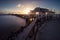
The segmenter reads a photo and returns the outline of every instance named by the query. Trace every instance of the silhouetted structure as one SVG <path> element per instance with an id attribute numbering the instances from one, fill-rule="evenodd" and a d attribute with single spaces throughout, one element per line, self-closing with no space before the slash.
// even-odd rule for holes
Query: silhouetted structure
<path id="1" fill-rule="evenodd" d="M 39 15 L 42 17 L 46 17 L 46 16 L 50 17 L 54 17 L 52 16 L 56 13 L 55 12 L 48 10 L 50 9 L 44 8 L 36 7 L 35 9 L 30 12 L 30 16 L 35 17 Z"/>

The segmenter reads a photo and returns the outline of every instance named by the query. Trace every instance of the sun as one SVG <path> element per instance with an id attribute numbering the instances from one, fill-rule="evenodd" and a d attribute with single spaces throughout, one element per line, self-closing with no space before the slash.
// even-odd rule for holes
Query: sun
<path id="1" fill-rule="evenodd" d="M 27 14 L 30 12 L 29 8 L 28 10 L 27 8 L 24 12 Z"/>
<path id="2" fill-rule="evenodd" d="M 29 8 L 25 9 L 24 12 L 25 14 L 29 14 L 29 13 L 31 9 Z"/>
<path id="3" fill-rule="evenodd" d="M 26 15 L 30 15 L 30 11 L 34 9 L 30 7 L 26 7 L 20 10 L 20 14 Z"/>

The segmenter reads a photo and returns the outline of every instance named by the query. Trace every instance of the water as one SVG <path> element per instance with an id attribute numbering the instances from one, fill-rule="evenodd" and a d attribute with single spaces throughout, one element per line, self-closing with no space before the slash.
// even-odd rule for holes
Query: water
<path id="1" fill-rule="evenodd" d="M 3 15 L 1 16 L 0 17 L 0 25 L 3 25 L 3 23 L 6 27 L 6 24 L 11 25 L 11 24 L 16 25 L 14 24 L 21 26 L 25 26 L 25 19 L 20 18 L 15 16 L 9 15 Z"/>
<path id="2" fill-rule="evenodd" d="M 22 19 L 22 18 L 10 15 L 0 15 L 0 37 L 4 37 L 2 39 L 8 36 L 9 33 L 18 31 L 23 25 L 24 27 L 26 23 L 25 19 Z"/>

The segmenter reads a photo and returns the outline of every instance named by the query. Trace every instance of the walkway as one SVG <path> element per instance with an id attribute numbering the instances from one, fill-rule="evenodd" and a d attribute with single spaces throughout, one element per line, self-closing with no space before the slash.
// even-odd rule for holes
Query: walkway
<path id="1" fill-rule="evenodd" d="M 41 29 L 38 30 L 40 31 L 38 31 L 36 40 L 60 40 L 60 19 L 54 19 L 50 21 L 49 21 L 44 24 L 43 25 Z"/>

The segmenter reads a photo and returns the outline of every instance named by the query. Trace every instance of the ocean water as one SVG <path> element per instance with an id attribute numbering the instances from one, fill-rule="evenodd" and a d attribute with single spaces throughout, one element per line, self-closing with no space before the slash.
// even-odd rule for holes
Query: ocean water
<path id="1" fill-rule="evenodd" d="M 21 27 L 26 25 L 26 23 L 25 19 L 15 16 L 9 15 L 0 15 L 0 39 L 2 36 L 2 39 L 8 36 L 11 32 L 15 32 L 19 30 Z"/>

